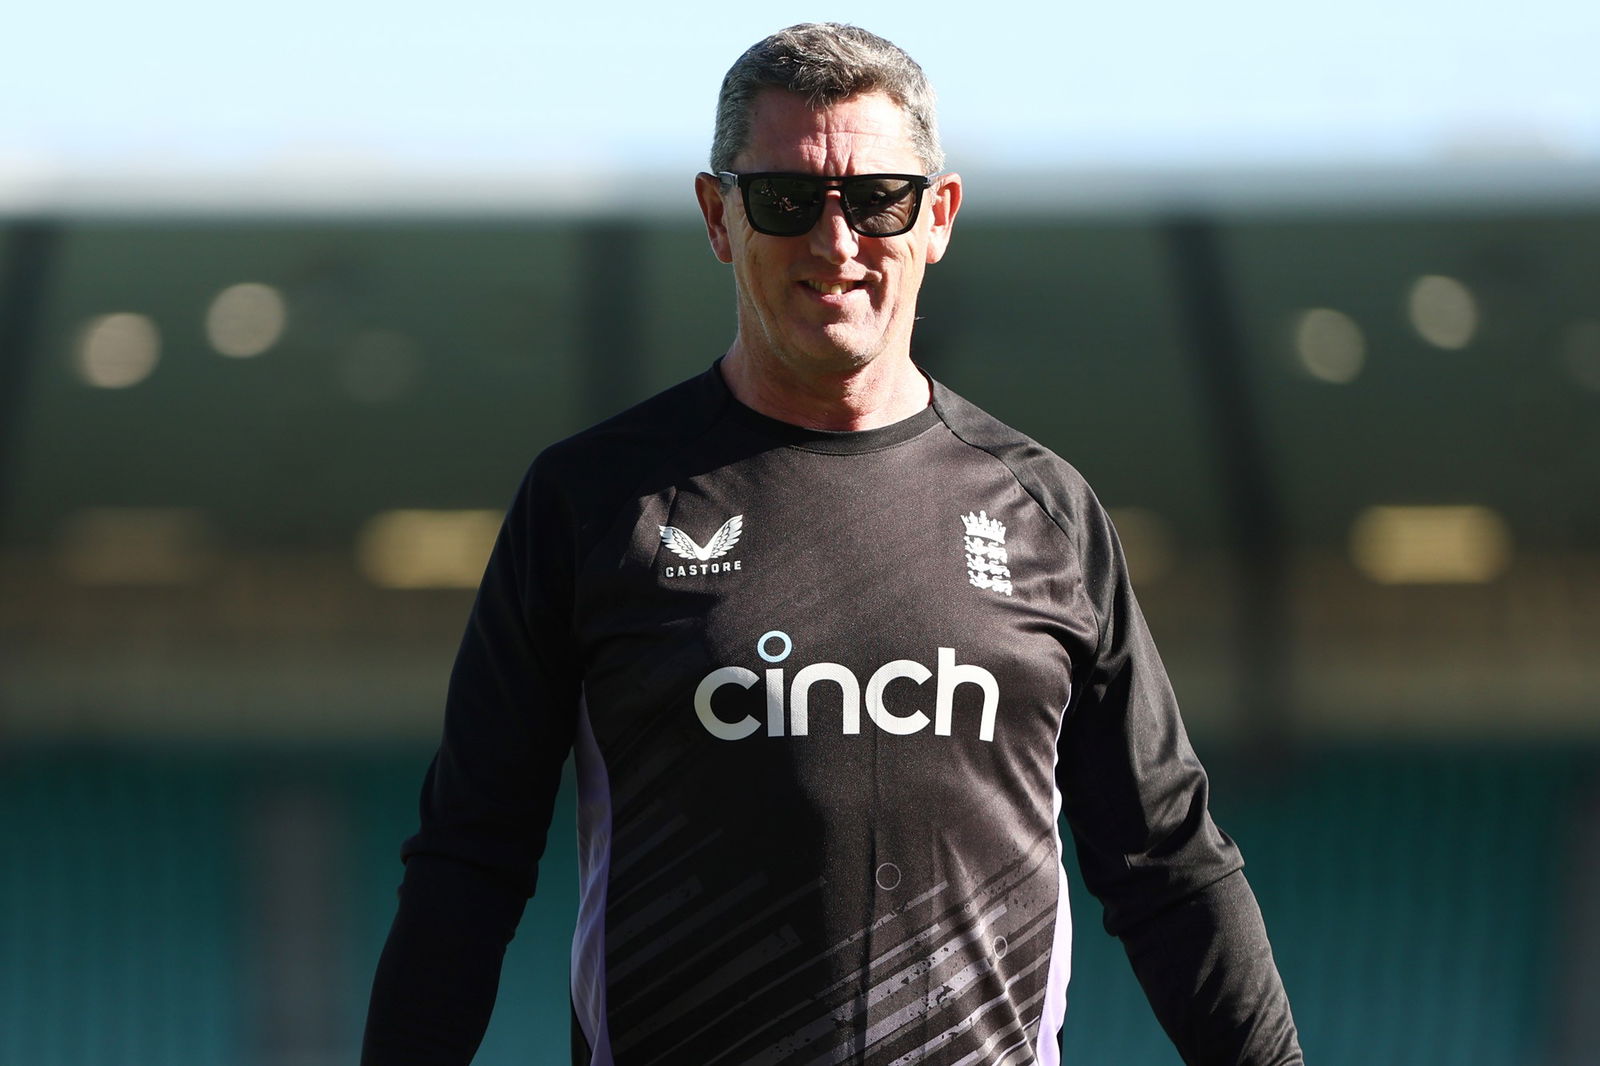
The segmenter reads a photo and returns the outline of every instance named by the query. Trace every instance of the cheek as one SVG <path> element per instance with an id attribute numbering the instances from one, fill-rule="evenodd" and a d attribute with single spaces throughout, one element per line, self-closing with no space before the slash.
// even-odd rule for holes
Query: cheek
<path id="1" fill-rule="evenodd" d="M 747 247 L 741 256 L 735 260 L 733 268 L 737 288 L 742 300 L 757 307 L 772 308 L 785 294 L 784 273 L 779 264 L 755 254 Z"/>
<path id="2" fill-rule="evenodd" d="M 920 260 L 908 257 L 899 257 L 886 265 L 886 274 L 890 281 L 890 290 L 897 295 L 914 299 L 921 282 L 923 271 L 923 266 Z"/>

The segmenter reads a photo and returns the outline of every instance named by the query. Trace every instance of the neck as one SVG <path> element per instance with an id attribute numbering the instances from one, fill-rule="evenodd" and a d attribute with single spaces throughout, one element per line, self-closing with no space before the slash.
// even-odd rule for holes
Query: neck
<path id="1" fill-rule="evenodd" d="M 883 355 L 864 366 L 806 374 L 775 362 L 758 360 L 737 338 L 719 366 L 724 380 L 735 399 L 766 416 L 805 428 L 838 431 L 859 431 L 889 425 L 916 414 L 931 402 L 931 386 L 906 353 L 897 356 Z"/>

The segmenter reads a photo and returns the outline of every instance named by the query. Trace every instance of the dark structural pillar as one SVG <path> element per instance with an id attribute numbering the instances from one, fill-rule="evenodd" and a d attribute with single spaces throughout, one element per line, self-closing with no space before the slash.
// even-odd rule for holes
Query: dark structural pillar
<path id="1" fill-rule="evenodd" d="M 642 380 L 646 363 L 642 325 L 644 292 L 642 241 L 638 223 L 617 220 L 594 221 L 578 231 L 579 320 L 578 325 L 580 371 L 586 420 L 591 422 L 618 412 L 647 395 Z"/>
<path id="2" fill-rule="evenodd" d="M 62 228 L 55 221 L 27 220 L 11 224 L 0 265 L 0 537 L 4 536 L 6 519 L 15 485 L 23 410 L 27 398 L 32 356 L 36 348 L 49 285 L 60 242 Z"/>
<path id="3" fill-rule="evenodd" d="M 1216 222 L 1205 219 L 1179 216 L 1163 224 L 1179 321 L 1180 337 L 1188 354 L 1201 415 L 1216 466 L 1235 584 L 1234 671 L 1248 754 L 1267 758 L 1281 753 L 1288 741 L 1292 694 L 1290 663 L 1292 645 L 1286 525 L 1269 455 L 1260 403 L 1251 386 L 1245 338 Z M 1252 757 L 1253 766 L 1273 765 Z"/>

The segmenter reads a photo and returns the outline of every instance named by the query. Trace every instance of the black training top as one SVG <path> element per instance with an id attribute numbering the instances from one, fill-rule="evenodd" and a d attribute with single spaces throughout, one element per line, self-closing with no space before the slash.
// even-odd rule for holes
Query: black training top
<path id="1" fill-rule="evenodd" d="M 493 962 L 534 882 L 563 758 L 575 747 L 580 793 L 581 910 L 572 949 L 575 1062 L 600 1064 L 1057 1063 L 1071 943 L 1057 816 L 1070 823 L 1086 882 L 1105 904 L 1105 927 L 1125 938 L 1160 1015 L 1189 1061 L 1298 1062 L 1293 1026 L 1234 846 L 1207 815 L 1205 774 L 1191 751 L 1108 518 L 1074 468 L 937 384 L 932 407 L 898 424 L 853 434 L 809 431 L 769 419 L 736 402 L 715 368 L 547 451 L 532 465 L 495 547 L 452 678 L 444 739 L 424 787 L 421 831 L 406 844 L 407 889 L 374 996 L 367 1062 L 409 1025 L 406 1047 L 474 1045 L 494 993 L 492 972 L 455 1008 L 405 975 L 479 941 Z"/>

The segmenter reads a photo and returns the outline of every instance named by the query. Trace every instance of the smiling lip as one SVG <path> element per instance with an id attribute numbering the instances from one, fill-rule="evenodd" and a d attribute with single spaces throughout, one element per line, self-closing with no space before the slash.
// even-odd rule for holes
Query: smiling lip
<path id="1" fill-rule="evenodd" d="M 814 280 L 806 280 L 801 283 L 821 296 L 838 296 L 857 289 L 862 283 L 858 280 L 834 280 L 830 281 Z"/>

